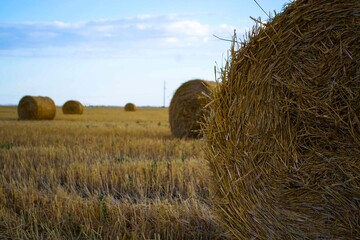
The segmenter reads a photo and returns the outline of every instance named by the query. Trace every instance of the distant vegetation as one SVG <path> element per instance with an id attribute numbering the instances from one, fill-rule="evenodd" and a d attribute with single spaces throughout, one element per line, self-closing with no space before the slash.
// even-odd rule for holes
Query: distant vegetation
<path id="1" fill-rule="evenodd" d="M 171 137 L 169 128 L 167 108 L 142 108 L 130 115 L 120 108 L 86 108 L 83 115 L 64 115 L 59 107 L 54 121 L 17 121 L 16 107 L 0 107 L 0 238 L 21 239 L 117 239 L 195 239 L 214 239 L 219 234 L 210 211 L 209 170 L 205 163 L 200 140 L 182 140 Z"/>

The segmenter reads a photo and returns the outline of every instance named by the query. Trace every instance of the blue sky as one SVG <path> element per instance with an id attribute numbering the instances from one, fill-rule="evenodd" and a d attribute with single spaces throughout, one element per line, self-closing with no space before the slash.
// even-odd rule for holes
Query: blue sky
<path id="1" fill-rule="evenodd" d="M 164 82 L 166 82 L 165 105 L 169 105 L 172 95 L 183 82 L 196 78 L 211 80 L 215 79 L 214 66 L 222 67 L 231 43 L 217 39 L 214 35 L 230 40 L 235 29 L 239 38 L 255 24 L 249 17 L 268 19 L 253 0 L 224 0 L 220 1 L 206 0 L 189 0 L 175 1 L 155 0 L 151 1 L 93 0 L 0 0 L 0 105 L 17 104 L 23 95 L 49 96 L 60 106 L 66 101 L 72 99 L 81 101 L 84 105 L 105 105 L 122 106 L 131 101 L 139 106 L 162 106 Z M 289 0 L 257 0 L 266 12 L 279 12 Z"/>

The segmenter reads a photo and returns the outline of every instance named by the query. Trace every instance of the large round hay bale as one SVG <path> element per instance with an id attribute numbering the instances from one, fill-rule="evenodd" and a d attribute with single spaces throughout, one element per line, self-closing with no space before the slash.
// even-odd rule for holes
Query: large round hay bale
<path id="1" fill-rule="evenodd" d="M 283 11 L 264 26 L 255 28 L 240 48 L 232 48 L 232 53 L 219 90 L 215 92 L 204 130 L 208 143 L 206 153 L 213 175 L 214 208 L 220 224 L 226 228 L 230 238 L 247 239 L 356 239 L 360 237 L 360 57 L 360 0 L 297 0 L 286 7 Z"/>
<path id="2" fill-rule="evenodd" d="M 62 108 L 63 114 L 83 114 L 83 110 L 84 108 L 82 104 L 78 101 L 74 100 L 70 100 L 66 102 L 65 103 Z"/>
<path id="3" fill-rule="evenodd" d="M 194 79 L 186 82 L 181 85 L 175 92 L 171 100 L 169 108 L 169 116 L 170 128 L 173 136 L 181 138 L 187 137 L 188 138 L 198 138 L 202 137 L 201 128 L 201 123 L 203 119 L 206 114 L 204 107 L 208 102 L 212 90 L 216 85 L 217 83 L 198 79 Z"/>
<path id="4" fill-rule="evenodd" d="M 124 110 L 127 111 L 136 111 L 137 109 L 135 104 L 133 103 L 128 103 L 124 106 Z"/>
<path id="5" fill-rule="evenodd" d="M 53 120 L 56 114 L 56 107 L 54 102 L 51 98 L 47 97 L 37 96 L 24 96 L 20 101 L 18 105 L 17 112 L 18 110 L 18 116 L 20 120 Z"/>

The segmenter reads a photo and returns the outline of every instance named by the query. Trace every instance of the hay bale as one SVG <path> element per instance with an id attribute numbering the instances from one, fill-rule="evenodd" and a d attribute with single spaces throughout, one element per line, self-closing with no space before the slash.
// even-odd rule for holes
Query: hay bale
<path id="1" fill-rule="evenodd" d="M 231 56 L 222 78 L 220 89 L 216 91 L 204 129 L 208 144 L 205 151 L 213 174 L 214 206 L 219 223 L 227 229 L 230 238 L 247 239 L 357 239 L 360 235 L 360 60 L 360 0 L 297 0 L 287 6 L 283 11 L 264 26 L 254 28 L 249 37 L 238 49 L 233 46 Z"/>
<path id="2" fill-rule="evenodd" d="M 74 100 L 70 100 L 66 102 L 65 103 L 62 108 L 63 114 L 83 114 L 83 110 L 84 108 L 82 104 L 78 101 Z"/>
<path id="3" fill-rule="evenodd" d="M 135 104 L 131 103 L 127 103 L 124 107 L 124 110 L 127 111 L 136 111 L 137 109 Z"/>
<path id="4" fill-rule="evenodd" d="M 53 120 L 56 114 L 56 107 L 54 102 L 51 98 L 47 97 L 37 96 L 24 96 L 20 101 L 18 105 L 17 112 L 18 110 L 18 116 L 20 120 Z"/>
<path id="5" fill-rule="evenodd" d="M 202 136 L 200 124 L 201 123 L 206 112 L 204 111 L 204 107 L 208 102 L 212 90 L 216 85 L 217 83 L 198 79 L 194 79 L 186 82 L 181 85 L 176 91 L 171 100 L 169 108 L 169 116 L 170 128 L 173 136 L 181 138 L 185 137 L 190 138 L 201 138 Z"/>

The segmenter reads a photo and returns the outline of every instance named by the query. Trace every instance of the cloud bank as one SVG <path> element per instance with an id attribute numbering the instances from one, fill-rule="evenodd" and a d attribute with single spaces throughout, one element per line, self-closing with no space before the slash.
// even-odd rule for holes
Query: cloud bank
<path id="1" fill-rule="evenodd" d="M 46 22 L 0 23 L 0 54 L 6 56 L 44 57 L 45 56 L 51 57 L 68 56 L 72 57 L 76 56 L 81 57 L 96 56 L 119 57 L 124 56 L 129 57 L 135 53 L 152 54 L 156 52 L 170 53 L 173 49 L 199 49 L 210 48 L 214 41 L 218 41 L 212 36 L 215 35 L 230 38 L 235 28 L 227 24 L 212 25 L 203 23 L 188 16 L 182 15 L 166 15 L 156 16 L 145 15 L 135 17 L 112 20 L 104 19 L 94 21 L 78 22 L 64 22 L 60 21 Z"/>

